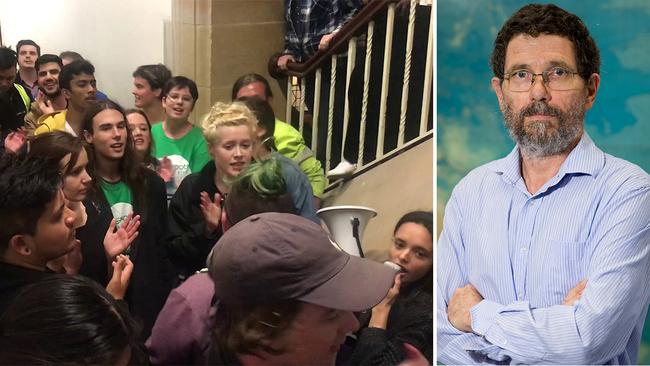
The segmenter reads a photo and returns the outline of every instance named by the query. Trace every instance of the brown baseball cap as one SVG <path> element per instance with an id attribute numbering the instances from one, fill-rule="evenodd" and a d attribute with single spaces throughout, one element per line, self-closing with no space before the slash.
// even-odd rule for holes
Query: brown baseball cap
<path id="1" fill-rule="evenodd" d="M 300 216 L 283 213 L 263 213 L 248 217 L 228 230 L 216 244 L 208 260 L 209 274 L 215 285 L 215 294 L 222 302 L 234 304 L 261 304 L 293 299 L 334 309 L 360 311 L 372 308 L 384 298 L 393 283 L 396 270 L 380 263 L 350 255 L 337 249 L 330 243 L 327 233 L 317 224 Z"/>

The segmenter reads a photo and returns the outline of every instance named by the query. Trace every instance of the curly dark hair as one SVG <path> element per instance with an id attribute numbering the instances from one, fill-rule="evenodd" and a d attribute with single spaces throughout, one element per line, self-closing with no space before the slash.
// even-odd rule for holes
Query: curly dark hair
<path id="1" fill-rule="evenodd" d="M 576 57 L 577 71 L 584 80 L 588 80 L 591 75 L 600 73 L 600 52 L 583 21 L 578 17 L 553 4 L 530 4 L 521 8 L 508 19 L 502 27 L 495 40 L 491 60 L 491 65 L 495 76 L 503 80 L 505 69 L 505 56 L 507 47 L 512 38 L 520 34 L 524 34 L 536 37 L 542 34 L 562 36 L 570 40 L 574 46 Z"/>

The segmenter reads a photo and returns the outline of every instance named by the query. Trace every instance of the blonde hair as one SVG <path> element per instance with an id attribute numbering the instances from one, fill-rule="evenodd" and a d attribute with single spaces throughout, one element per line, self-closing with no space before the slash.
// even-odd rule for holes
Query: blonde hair
<path id="1" fill-rule="evenodd" d="M 226 126 L 245 126 L 249 127 L 252 141 L 256 141 L 256 126 L 258 122 L 255 116 L 246 105 L 240 102 L 225 103 L 221 102 L 217 102 L 204 117 L 201 123 L 201 129 L 205 138 L 208 143 L 217 143 L 220 139 L 220 135 L 218 131 L 219 127 Z"/>

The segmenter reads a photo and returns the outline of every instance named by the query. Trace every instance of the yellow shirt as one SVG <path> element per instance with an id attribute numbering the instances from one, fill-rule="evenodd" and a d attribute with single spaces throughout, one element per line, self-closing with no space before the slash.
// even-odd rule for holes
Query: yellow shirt
<path id="1" fill-rule="evenodd" d="M 66 114 L 67 110 L 63 110 L 61 111 L 56 111 L 52 113 L 41 116 L 38 120 L 38 125 L 34 131 L 34 135 L 38 135 L 42 133 L 53 131 L 67 131 L 66 126 Z"/>

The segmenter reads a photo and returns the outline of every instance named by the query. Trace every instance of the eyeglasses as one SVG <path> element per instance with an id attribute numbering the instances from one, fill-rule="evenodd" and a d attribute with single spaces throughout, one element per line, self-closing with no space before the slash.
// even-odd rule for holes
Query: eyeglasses
<path id="1" fill-rule="evenodd" d="M 528 92 L 534 83 L 537 76 L 541 76 L 544 84 L 550 89 L 556 91 L 563 91 L 575 89 L 575 80 L 574 76 L 579 74 L 577 72 L 573 72 L 561 67 L 555 67 L 540 73 L 533 73 L 532 71 L 524 69 L 514 71 L 503 79 L 509 81 L 509 90 L 515 92 Z"/>
<path id="2" fill-rule="evenodd" d="M 187 96 L 183 96 L 176 94 L 168 94 L 167 97 L 171 101 L 176 103 L 180 101 L 185 104 L 190 104 L 195 100 L 191 97 Z"/>

